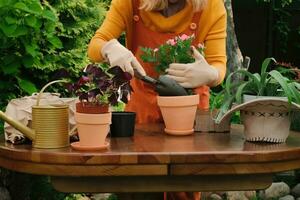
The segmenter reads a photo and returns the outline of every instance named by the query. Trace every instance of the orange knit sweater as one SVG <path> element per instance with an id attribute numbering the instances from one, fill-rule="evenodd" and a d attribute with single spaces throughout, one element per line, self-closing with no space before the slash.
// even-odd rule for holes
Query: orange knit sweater
<path id="1" fill-rule="evenodd" d="M 199 31 L 199 37 L 198 35 L 199 42 L 204 43 L 205 47 L 205 58 L 209 64 L 219 69 L 220 73 L 220 78 L 219 83 L 223 80 L 226 72 L 226 11 L 224 5 L 223 0 L 208 0 L 207 6 L 203 9 L 198 27 Z M 110 8 L 102 25 L 96 32 L 93 38 L 91 39 L 88 50 L 88 54 L 91 60 L 95 62 L 101 62 L 103 59 L 100 52 L 102 47 L 105 42 L 120 36 L 122 32 L 126 31 L 126 45 L 130 50 L 132 42 L 132 24 L 133 12 L 131 0 L 112 0 Z M 145 25 L 152 30 L 162 32 L 170 32 L 179 33 L 186 29 L 187 26 L 189 26 L 193 16 L 193 12 L 192 5 L 188 3 L 183 9 L 174 15 L 169 17 L 165 17 L 158 12 L 150 12 L 141 10 L 140 13 L 142 19 Z"/>

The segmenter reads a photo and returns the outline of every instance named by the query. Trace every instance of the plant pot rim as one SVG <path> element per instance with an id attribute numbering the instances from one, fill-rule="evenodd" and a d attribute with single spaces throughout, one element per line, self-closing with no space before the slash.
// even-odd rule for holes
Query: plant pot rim
<path id="1" fill-rule="evenodd" d="M 113 110 L 112 115 L 132 115 L 137 114 L 135 112 L 127 111 L 114 111 Z"/>
<path id="2" fill-rule="evenodd" d="M 199 94 L 192 94 L 194 95 L 190 95 L 178 96 L 159 96 L 159 95 L 156 97 L 167 99 L 172 99 L 176 98 L 177 99 L 189 97 L 192 98 L 196 96 L 199 96 Z"/>
<path id="3" fill-rule="evenodd" d="M 76 123 L 93 124 L 111 124 L 111 119 L 112 115 L 111 112 L 105 113 L 95 114 L 91 114 L 75 112 L 75 115 L 74 115 Z"/>
<path id="4" fill-rule="evenodd" d="M 176 107 L 183 106 L 198 105 L 199 103 L 199 95 L 197 94 L 195 95 L 177 96 L 157 96 L 157 102 L 160 107 Z"/>
<path id="5" fill-rule="evenodd" d="M 97 104 L 89 102 L 77 102 L 76 105 L 76 112 L 80 113 L 91 114 L 101 114 L 108 113 L 109 111 L 109 104 Z"/>
<path id="6" fill-rule="evenodd" d="M 262 98 L 257 98 L 246 102 L 241 104 L 239 104 L 232 108 L 224 114 L 220 120 L 215 123 L 221 123 L 225 118 L 230 117 L 233 112 L 241 110 L 244 110 L 250 107 L 252 107 L 260 105 L 272 105 L 272 104 L 276 105 L 280 104 L 280 107 L 286 108 L 288 110 L 300 110 L 300 105 L 293 102 L 289 103 L 287 99 L 278 98 L 274 97 L 266 97 L 266 96 Z"/>
<path id="7" fill-rule="evenodd" d="M 244 103 L 255 99 L 268 99 L 270 98 L 275 99 L 288 100 L 288 98 L 284 96 L 263 96 L 248 94 L 243 94 L 243 99 Z"/>

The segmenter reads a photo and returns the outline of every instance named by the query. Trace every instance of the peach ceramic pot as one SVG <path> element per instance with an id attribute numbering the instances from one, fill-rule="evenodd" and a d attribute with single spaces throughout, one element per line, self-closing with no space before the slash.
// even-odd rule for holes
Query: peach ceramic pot
<path id="1" fill-rule="evenodd" d="M 191 135 L 194 131 L 194 123 L 196 114 L 197 106 L 199 103 L 199 95 L 190 95 L 188 96 L 158 96 L 157 98 L 158 102 L 164 121 L 166 127 L 165 132 L 172 135 Z"/>
<path id="2" fill-rule="evenodd" d="M 86 146 L 95 147 L 100 146 L 105 144 L 105 140 L 108 134 L 110 125 L 111 123 L 111 112 L 107 113 L 99 114 L 88 114 L 75 112 L 75 119 L 77 126 L 79 137 L 79 142 L 81 146 Z"/>

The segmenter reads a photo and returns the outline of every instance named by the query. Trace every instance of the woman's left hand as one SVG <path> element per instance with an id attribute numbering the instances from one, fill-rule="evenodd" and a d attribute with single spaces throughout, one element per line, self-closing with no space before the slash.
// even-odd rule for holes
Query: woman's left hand
<path id="1" fill-rule="evenodd" d="M 186 64 L 174 63 L 170 64 L 168 69 L 166 70 L 168 74 L 167 76 L 173 79 L 179 83 L 179 84 L 185 88 L 196 88 L 200 86 L 206 85 L 211 86 L 215 85 L 216 83 L 219 79 L 219 73 L 218 69 L 208 64 L 204 57 L 197 51 L 195 47 L 192 47 L 193 55 L 195 59 L 195 62 Z"/>

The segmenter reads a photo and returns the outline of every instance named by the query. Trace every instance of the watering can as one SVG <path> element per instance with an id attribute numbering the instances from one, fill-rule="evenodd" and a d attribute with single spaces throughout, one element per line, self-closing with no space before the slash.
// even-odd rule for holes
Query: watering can
<path id="1" fill-rule="evenodd" d="M 49 86 L 54 83 L 61 82 L 65 82 L 62 80 L 57 80 L 51 82 L 44 86 L 38 95 L 36 105 L 32 106 L 32 129 L 24 125 L 18 121 L 11 118 L 7 116 L 0 110 L 0 118 L 1 118 L 16 129 L 18 130 L 31 140 L 33 147 L 38 148 L 59 148 L 69 146 L 69 106 L 65 104 L 45 105 L 39 105 L 41 95 L 45 89 Z M 76 129 L 72 129 L 71 132 L 72 132 Z"/>

